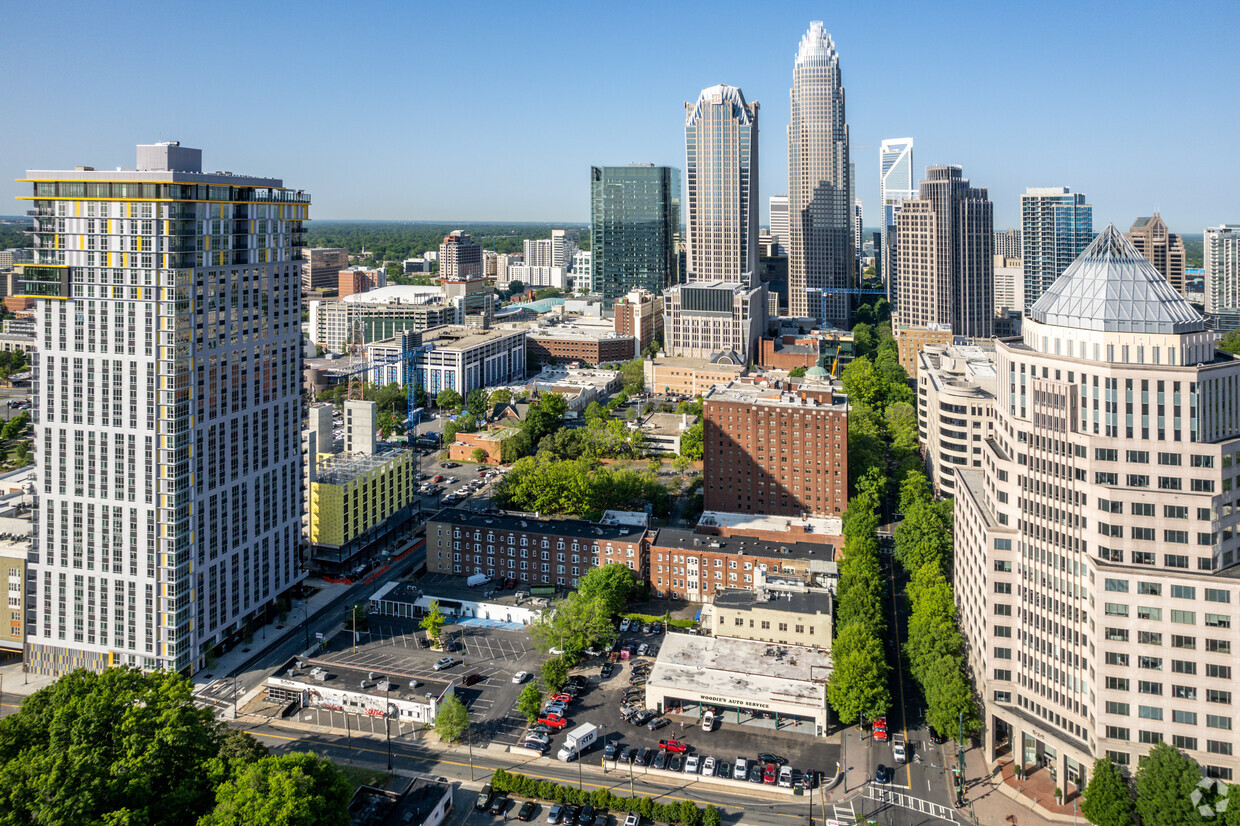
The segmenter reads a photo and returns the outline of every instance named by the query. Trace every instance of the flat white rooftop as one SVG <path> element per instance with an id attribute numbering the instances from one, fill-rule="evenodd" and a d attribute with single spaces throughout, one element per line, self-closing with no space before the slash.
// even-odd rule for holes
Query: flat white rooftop
<path id="1" fill-rule="evenodd" d="M 709 511 L 704 511 L 697 525 L 709 527 L 724 527 L 737 530 L 756 531 L 786 531 L 792 528 L 804 529 L 811 533 L 835 537 L 842 536 L 842 519 L 834 517 L 811 517 L 799 518 L 759 514 L 751 514 Z"/>
<path id="2" fill-rule="evenodd" d="M 749 701 L 774 702 L 820 708 L 824 697 L 823 691 L 833 666 L 830 654 L 802 646 L 782 645 L 723 637 L 719 638 L 670 633 L 665 636 L 647 684 L 651 688 L 657 687 L 669 692 L 684 691 L 735 698 L 740 702 Z M 782 656 L 775 656 L 776 650 L 784 652 Z"/>

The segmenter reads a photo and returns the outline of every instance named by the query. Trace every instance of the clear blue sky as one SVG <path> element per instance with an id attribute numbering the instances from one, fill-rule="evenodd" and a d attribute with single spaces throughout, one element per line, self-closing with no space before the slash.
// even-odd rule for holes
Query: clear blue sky
<path id="1" fill-rule="evenodd" d="M 29 191 L 12 181 L 29 168 L 133 165 L 135 144 L 171 139 L 203 149 L 206 168 L 277 177 L 312 193 L 317 218 L 588 221 L 588 166 L 644 161 L 683 167 L 683 103 L 716 82 L 741 86 L 748 99 L 761 101 L 761 198 L 785 191 L 789 88 L 796 45 L 811 19 L 823 19 L 841 54 L 854 159 L 868 226 L 877 226 L 877 146 L 882 138 L 914 136 L 916 164 L 955 163 L 994 199 L 996 228 L 1018 225 L 1019 194 L 1028 186 L 1067 185 L 1090 196 L 1098 228 L 1159 209 L 1173 230 L 1197 233 L 1207 224 L 1240 221 L 1240 111 L 1235 84 L 1240 71 L 1235 2 L 1066 2 L 833 3 L 719 2 L 519 3 L 365 2 L 150 2 L 98 3 L 12 1 L 5 5 L 5 70 L 0 215 L 25 211 L 12 197 Z"/>

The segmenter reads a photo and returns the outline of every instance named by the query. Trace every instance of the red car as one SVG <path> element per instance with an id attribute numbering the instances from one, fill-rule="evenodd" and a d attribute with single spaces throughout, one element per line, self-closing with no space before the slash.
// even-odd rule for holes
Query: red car
<path id="1" fill-rule="evenodd" d="M 888 734 L 886 716 L 875 719 L 873 726 L 873 735 L 876 740 L 885 741 L 889 739 Z"/>
<path id="2" fill-rule="evenodd" d="M 772 785 L 776 783 L 777 775 L 777 766 L 773 763 L 766 763 L 764 770 L 764 783 Z"/>
<path id="3" fill-rule="evenodd" d="M 687 751 L 687 745 L 680 741 L 673 739 L 659 740 L 659 748 L 668 752 L 683 753 Z"/>
<path id="4" fill-rule="evenodd" d="M 435 475 L 431 480 L 432 483 L 438 483 L 442 481 L 444 477 L 441 475 Z"/>
<path id="5" fill-rule="evenodd" d="M 574 700 L 574 696 L 567 693 L 561 692 L 555 694 L 551 697 L 549 702 L 562 702 L 569 705 Z"/>
<path id="6" fill-rule="evenodd" d="M 541 724 L 546 725 L 554 729 L 559 729 L 567 726 L 568 720 L 560 715 L 552 713 L 544 717 L 540 717 L 538 721 Z"/>

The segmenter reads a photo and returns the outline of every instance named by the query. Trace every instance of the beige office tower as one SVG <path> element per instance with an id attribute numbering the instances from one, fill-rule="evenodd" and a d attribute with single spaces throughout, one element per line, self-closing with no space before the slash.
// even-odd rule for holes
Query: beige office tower
<path id="1" fill-rule="evenodd" d="M 848 129 L 845 116 L 845 98 L 838 54 L 821 21 L 813 21 L 801 41 L 794 65 L 794 77 L 790 94 L 792 118 L 788 127 L 789 295 L 790 314 L 795 317 L 813 317 L 842 328 L 850 328 L 851 298 L 848 290 L 855 265 L 853 241 Z"/>
<path id="2" fill-rule="evenodd" d="M 1140 217 L 1135 220 L 1130 229 L 1127 236 L 1137 250 L 1148 259 L 1180 295 L 1186 295 L 1185 262 L 1185 249 L 1181 235 L 1170 233 L 1158 212 L 1151 217 Z"/>
<path id="3" fill-rule="evenodd" d="M 233 645 L 303 577 L 299 560 L 302 401 L 301 266 L 309 197 L 275 179 L 202 171 L 202 151 L 170 143 L 138 146 L 136 169 L 31 170 L 34 262 L 25 268 L 24 290 L 38 302 L 34 440 L 39 496 L 36 513 L 37 541 L 30 556 L 34 604 L 27 613 L 26 666 L 36 674 L 59 675 L 80 667 L 96 670 L 117 666 L 191 673 L 203 666 L 210 651 Z"/>
<path id="4" fill-rule="evenodd" d="M 1217 351 L 1202 318 L 1118 230 L 1109 225 L 1038 299 L 1025 320 L 1020 340 L 996 340 L 993 438 L 982 441 L 982 466 L 956 470 L 954 583 L 972 676 L 984 706 L 984 755 L 992 762 L 1004 748 L 1024 767 L 1048 766 L 1051 783 L 1070 792 L 1082 788 L 1095 758 L 1106 758 L 1133 771 L 1152 744 L 1165 741 L 1196 759 L 1208 775 L 1231 780 L 1238 766 L 1236 655 L 1240 583 L 1235 574 L 1240 537 L 1235 475 L 1240 465 L 1240 359 Z"/>
<path id="5" fill-rule="evenodd" d="M 734 86 L 718 85 L 703 90 L 694 104 L 685 104 L 688 253 L 688 282 L 723 282 L 749 286 L 757 283 L 759 206 L 758 197 L 758 103 L 747 103 L 741 90 Z"/>
<path id="6" fill-rule="evenodd" d="M 896 217 L 899 323 L 915 327 L 950 326 L 955 337 L 988 338 L 994 333 L 993 233 L 993 207 L 985 189 L 972 188 L 959 166 L 928 167 L 917 199 L 905 201 Z"/>

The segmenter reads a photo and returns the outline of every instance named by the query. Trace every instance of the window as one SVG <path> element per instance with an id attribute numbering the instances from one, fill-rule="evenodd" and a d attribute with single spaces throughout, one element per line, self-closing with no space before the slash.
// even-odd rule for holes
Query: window
<path id="1" fill-rule="evenodd" d="M 1197 748 L 1197 738 L 1183 735 L 1172 735 L 1172 740 L 1173 744 L 1176 748 L 1194 750 Z"/>
<path id="2" fill-rule="evenodd" d="M 1191 466 L 1195 467 L 1214 468 L 1214 456 L 1195 454 L 1191 456 Z"/>
<path id="3" fill-rule="evenodd" d="M 1108 616 L 1118 616 L 1127 617 L 1129 614 L 1129 606 L 1125 604 L 1109 603 L 1105 603 L 1105 614 Z"/>
<path id="4" fill-rule="evenodd" d="M 1149 645 L 1162 645 L 1162 634 L 1159 632 L 1145 631 L 1138 631 L 1138 643 Z"/>
<path id="5" fill-rule="evenodd" d="M 1160 452 L 1158 455 L 1158 464 L 1170 466 L 1180 466 L 1182 462 L 1182 454 L 1165 452 Z"/>
<path id="6" fill-rule="evenodd" d="M 997 594 L 1011 594 L 1011 583 L 999 582 L 994 582 L 994 592 Z"/>
<path id="7" fill-rule="evenodd" d="M 1171 597 L 1179 599 L 1195 600 L 1195 587 L 1191 586 L 1177 585 L 1171 585 Z"/>
<path id="8" fill-rule="evenodd" d="M 1108 739 L 1125 740 L 1130 740 L 1130 730 L 1125 727 L 1105 726 L 1105 735 Z"/>
<path id="9" fill-rule="evenodd" d="M 1115 652 L 1106 652 L 1105 656 L 1105 660 L 1108 665 L 1127 666 L 1129 665 L 1129 655 L 1127 654 Z"/>
<path id="10" fill-rule="evenodd" d="M 1195 612 L 1172 609 L 1171 614 L 1171 622 L 1181 624 L 1195 624 Z"/>
<path id="11" fill-rule="evenodd" d="M 1230 641 L 1224 640 L 1211 639 L 1207 638 L 1205 642 L 1205 651 L 1215 653 L 1230 654 Z"/>
<path id="12" fill-rule="evenodd" d="M 1011 648 L 997 647 L 995 649 L 995 657 L 1001 659 L 1011 659 Z"/>
<path id="13" fill-rule="evenodd" d="M 1178 477 L 1170 477 L 1160 476 L 1158 480 L 1158 488 L 1164 490 L 1182 490 L 1182 480 Z"/>
<path id="14" fill-rule="evenodd" d="M 1144 488 L 1148 488 L 1150 476 L 1146 475 L 1128 474 L 1127 477 L 1127 487 Z"/>
<path id="15" fill-rule="evenodd" d="M 1122 716 L 1130 716 L 1130 706 L 1126 703 L 1111 701 L 1106 701 L 1105 706 L 1105 710 L 1107 714 Z"/>
<path id="16" fill-rule="evenodd" d="M 1157 596 L 1161 596 L 1161 584 L 1150 582 L 1138 582 L 1138 594 L 1144 595 Z"/>
<path id="17" fill-rule="evenodd" d="M 1109 641 L 1128 642 L 1129 636 L 1127 629 L 1123 629 L 1108 627 L 1105 630 L 1105 639 Z"/>
<path id="18" fill-rule="evenodd" d="M 996 637 L 1007 638 L 1012 638 L 1012 630 L 1010 626 L 995 626 L 993 630 Z"/>
<path id="19" fill-rule="evenodd" d="M 1118 449 L 1095 448 L 1095 461 L 1108 461 L 1113 462 L 1118 461 Z"/>
<path id="20" fill-rule="evenodd" d="M 1173 673 L 1191 675 L 1196 675 L 1196 663 L 1192 661 L 1173 660 L 1171 662 L 1172 667 L 1171 669 Z"/>
<path id="21" fill-rule="evenodd" d="M 1209 627 L 1220 628 L 1230 628 L 1230 616 L 1207 613 L 1205 616 L 1205 625 Z"/>
<path id="22" fill-rule="evenodd" d="M 1215 487 L 1213 480 L 1199 479 L 1191 479 L 1191 489 L 1195 492 L 1214 492 Z"/>
<path id="23" fill-rule="evenodd" d="M 1163 741 L 1160 734 L 1156 732 L 1152 732 L 1141 730 L 1139 733 L 1139 742 L 1146 744 L 1155 745 Z"/>
<path id="24" fill-rule="evenodd" d="M 1109 676 L 1106 679 L 1106 688 L 1111 690 L 1128 691 L 1130 686 L 1129 679 Z"/>
<path id="25" fill-rule="evenodd" d="M 1164 719 L 1163 708 L 1157 707 L 1139 705 L 1138 710 L 1138 716 L 1143 719 L 1154 720 L 1160 721 Z"/>
<path id="26" fill-rule="evenodd" d="M 1136 463 L 1147 464 L 1149 461 L 1149 451 L 1144 451 L 1128 450 L 1126 453 L 1127 462 L 1132 463 Z"/>
<path id="27" fill-rule="evenodd" d="M 1174 519 L 1188 519 L 1188 510 L 1187 506 L 1182 506 L 1164 505 L 1164 517 Z"/>
<path id="28" fill-rule="evenodd" d="M 993 605 L 994 614 L 998 616 L 1012 616 L 1012 606 L 1009 604 L 1001 604 L 997 603 Z"/>
<path id="29" fill-rule="evenodd" d="M 1206 701 L 1211 703 L 1226 704 L 1231 704 L 1231 695 L 1230 691 L 1210 689 L 1206 689 Z"/>
<path id="30" fill-rule="evenodd" d="M 1142 655 L 1138 657 L 1138 667 L 1142 669 L 1155 670 L 1162 670 L 1162 658 Z"/>
<path id="31" fill-rule="evenodd" d="M 1127 593 L 1129 590 L 1129 582 L 1126 580 L 1107 578 L 1105 581 L 1105 590 L 1111 592 Z"/>
<path id="32" fill-rule="evenodd" d="M 1217 754 L 1228 755 L 1232 755 L 1232 744 L 1228 742 L 1212 740 L 1206 740 L 1207 752 Z"/>
<path id="33" fill-rule="evenodd" d="M 1161 696 L 1163 692 L 1162 684 L 1157 682 L 1147 681 L 1138 681 L 1138 693 L 1143 694 Z"/>
<path id="34" fill-rule="evenodd" d="M 1206 664 L 1206 677 L 1229 680 L 1231 679 L 1231 666 L 1212 664 Z"/>
<path id="35" fill-rule="evenodd" d="M 1143 541 L 1155 541 L 1155 529 L 1148 527 L 1133 527 L 1131 530 L 1131 535 L 1134 540 Z"/>
<path id="36" fill-rule="evenodd" d="M 1178 699 L 1193 700 L 1197 700 L 1197 688 L 1190 686 L 1172 685 L 1172 696 Z"/>
<path id="37" fill-rule="evenodd" d="M 1206 717 L 1206 723 L 1207 727 L 1228 730 L 1232 729 L 1232 721 L 1230 717 L 1217 715 L 1208 715 Z"/>
<path id="38" fill-rule="evenodd" d="M 1143 516 L 1154 516 L 1154 505 L 1151 503 L 1146 503 L 1134 502 L 1130 504 L 1130 511 L 1132 515 Z"/>
<path id="39" fill-rule="evenodd" d="M 1106 755 L 1109 760 L 1118 765 L 1123 765 L 1125 766 L 1130 764 L 1130 754 L 1128 753 L 1110 750 L 1106 750 Z M 1129 738 L 1125 737 L 1121 738 L 1126 740 Z"/>
<path id="40" fill-rule="evenodd" d="M 995 668 L 993 672 L 995 680 L 1002 681 L 1011 681 L 1011 671 L 1007 669 L 999 669 Z"/>
<path id="41" fill-rule="evenodd" d="M 1000 691 L 996 690 L 994 693 L 994 701 L 1001 703 L 1011 703 L 1011 691 Z"/>
<path id="42" fill-rule="evenodd" d="M 1171 646 L 1174 648 L 1190 650 L 1196 650 L 1196 645 L 1195 637 L 1191 636 L 1177 635 L 1172 635 L 1171 640 Z"/>

